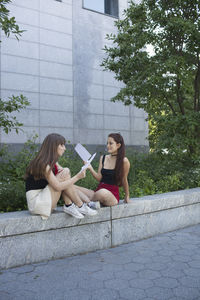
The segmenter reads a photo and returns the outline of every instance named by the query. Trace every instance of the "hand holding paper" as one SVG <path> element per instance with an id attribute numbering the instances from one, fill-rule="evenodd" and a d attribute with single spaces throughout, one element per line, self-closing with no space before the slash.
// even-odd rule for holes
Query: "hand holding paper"
<path id="1" fill-rule="evenodd" d="M 81 158 L 82 160 L 86 162 L 86 164 L 82 167 L 81 171 L 82 171 L 88 168 L 88 167 L 96 155 L 96 153 L 95 153 L 92 155 L 87 151 L 85 147 L 84 147 L 79 143 L 78 143 L 75 148 L 75 150 Z"/>
<path id="2" fill-rule="evenodd" d="M 86 169 L 87 169 L 90 164 L 88 161 L 83 167 L 82 165 L 81 171 L 85 170 Z"/>

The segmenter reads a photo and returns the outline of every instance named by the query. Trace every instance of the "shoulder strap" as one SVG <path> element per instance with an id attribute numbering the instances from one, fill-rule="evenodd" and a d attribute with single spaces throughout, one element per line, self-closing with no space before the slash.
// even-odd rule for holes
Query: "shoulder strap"
<path id="1" fill-rule="evenodd" d="M 55 176 L 58 172 L 58 169 L 57 164 L 54 165 L 54 169 L 53 172 L 54 170 L 54 174 Z"/>
<path id="2" fill-rule="evenodd" d="M 103 154 L 102 163 L 103 168 L 104 166 L 105 154 L 104 156 Z"/>

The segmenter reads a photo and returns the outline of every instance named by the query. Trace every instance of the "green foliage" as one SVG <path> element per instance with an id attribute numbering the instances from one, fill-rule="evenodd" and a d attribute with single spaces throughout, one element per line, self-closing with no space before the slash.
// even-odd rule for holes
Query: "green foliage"
<path id="1" fill-rule="evenodd" d="M 200 186 L 200 162 L 197 160 L 195 165 L 190 159 L 189 160 L 187 155 L 183 156 L 183 155 L 178 159 L 175 155 L 159 153 L 139 154 L 135 153 L 129 157 L 131 167 L 129 175 L 130 193 L 134 197 L 138 197 L 158 193 L 162 193 L 185 189 L 192 188 Z"/>
<path id="2" fill-rule="evenodd" d="M 26 168 L 28 164 L 33 158 L 37 154 L 37 143 L 36 145 L 37 135 L 31 139 L 27 141 L 21 151 L 17 153 L 18 154 L 9 152 L 7 146 L 1 147 L 0 156 L 0 212 L 4 211 L 9 211 L 22 210 L 27 208 L 25 194 L 24 177 Z"/>
<path id="3" fill-rule="evenodd" d="M 185 155 L 180 156 L 178 160 L 175 155 L 170 154 L 154 153 L 130 153 L 128 156 L 131 166 L 128 179 L 130 190 L 130 197 L 140 197 L 142 196 L 179 190 L 196 187 L 200 186 L 200 160 L 193 162 Z M 38 150 L 37 140 L 37 136 L 35 136 L 27 142 L 19 153 L 10 153 L 6 146 L 0 149 L 0 212 L 6 212 L 27 209 L 25 194 L 24 176 L 26 168 L 29 163 L 35 156 Z M 82 162 L 73 149 L 73 145 L 69 144 L 64 155 L 60 158 L 59 163 L 64 167 L 68 167 L 71 171 L 71 177 L 81 170 Z M 92 176 L 88 170 L 87 175 L 84 179 L 79 181 L 78 185 L 94 190 L 96 189 L 98 183 Z M 98 169 L 98 159 L 94 159 L 93 164 L 94 169 Z M 122 188 L 120 188 L 120 199 L 124 199 L 124 192 Z M 62 205 L 62 200 L 58 203 Z"/>
<path id="4" fill-rule="evenodd" d="M 107 39 L 114 43 L 110 46 L 105 46 L 106 56 L 101 65 L 107 70 L 114 71 L 116 79 L 123 82 L 124 86 L 116 96 L 112 98 L 112 101 L 122 101 L 126 106 L 132 103 L 139 108 L 143 108 L 148 114 L 148 118 L 150 122 L 150 144 L 152 149 L 159 151 L 162 149 L 166 149 L 177 156 L 185 150 L 194 161 L 200 154 L 200 42 L 200 3 L 198 0 L 188 1 L 143 0 L 140 4 L 136 4 L 131 1 L 129 8 L 125 11 L 123 19 L 115 22 L 118 33 L 107 35 Z"/>
<path id="5" fill-rule="evenodd" d="M 178 172 L 176 173 L 171 175 L 163 176 L 163 178 L 158 181 L 157 187 L 158 191 L 162 192 L 166 192 L 175 191 L 181 189 L 182 185 L 182 180 L 181 182 L 182 174 Z"/>
<path id="6" fill-rule="evenodd" d="M 157 151 L 162 151 L 162 149 L 167 149 L 168 153 L 175 154 L 177 156 L 182 156 L 183 152 L 188 153 L 192 160 L 198 159 L 200 154 L 199 143 L 199 134 L 198 130 L 200 118 L 200 112 L 191 112 L 191 111 L 186 114 L 174 116 L 175 115 L 156 115 L 151 119 L 149 139 L 151 148 Z"/>
<path id="7" fill-rule="evenodd" d="M 133 192 L 136 197 L 139 197 L 145 195 L 150 195 L 155 194 L 156 190 L 155 184 L 152 178 L 150 178 L 147 171 L 145 170 L 139 170 L 137 177 L 137 180 L 135 185 L 133 185 Z"/>
<path id="8" fill-rule="evenodd" d="M 18 133 L 19 127 L 23 126 L 23 124 L 17 121 L 16 116 L 10 114 L 14 112 L 19 112 L 20 110 L 25 108 L 30 104 L 26 97 L 22 95 L 18 96 L 13 96 L 8 98 L 10 99 L 6 101 L 0 98 L 0 129 L 2 128 L 3 129 L 5 133 L 7 133 L 13 129 Z M 18 39 L 18 35 L 19 37 L 23 31 L 19 29 L 19 27 L 16 23 L 15 17 L 9 17 L 9 11 L 6 7 L 7 4 L 11 3 L 11 0 L 0 0 L 0 29 L 4 32 L 7 37 L 9 37 L 11 33 L 14 34 L 17 39 Z"/>
<path id="9" fill-rule="evenodd" d="M 18 96 L 15 96 L 9 97 L 9 101 L 5 101 L 0 98 L 0 128 L 2 128 L 3 129 L 5 133 L 7 133 L 13 129 L 18 133 L 20 127 L 24 125 L 21 122 L 17 121 L 16 116 L 10 114 L 14 112 L 19 112 L 20 110 L 25 108 L 30 104 L 26 97 L 25 97 L 22 95 Z"/>
<path id="10" fill-rule="evenodd" d="M 7 182 L 3 181 L 0 185 L 0 212 L 7 212 L 23 210 L 27 210 L 27 205 L 25 196 L 24 183 L 22 180 L 18 180 L 14 179 L 13 181 L 11 180 Z"/>
<path id="11" fill-rule="evenodd" d="M 9 17 L 9 11 L 6 7 L 10 2 L 11 4 L 11 0 L 0 0 L 0 29 L 4 32 L 7 37 L 9 37 L 11 33 L 14 34 L 17 39 L 19 38 L 17 37 L 22 35 L 20 34 L 24 32 L 24 31 L 19 29 L 19 27 L 16 22 L 15 17 Z"/>

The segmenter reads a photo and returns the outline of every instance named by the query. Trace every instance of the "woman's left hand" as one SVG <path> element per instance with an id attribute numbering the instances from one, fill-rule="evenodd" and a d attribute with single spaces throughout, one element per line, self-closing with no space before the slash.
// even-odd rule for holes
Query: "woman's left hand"
<path id="1" fill-rule="evenodd" d="M 131 203 L 131 201 L 129 197 L 125 197 L 124 202 L 125 203 Z"/>
<path id="2" fill-rule="evenodd" d="M 68 168 L 64 169 L 60 169 L 58 170 L 58 174 L 61 174 L 59 176 L 61 180 L 65 180 L 67 175 L 71 173 L 70 172 Z M 67 171 L 68 169 L 68 173 Z"/>
<path id="3" fill-rule="evenodd" d="M 86 169 L 91 170 L 92 168 L 91 164 L 90 163 Z M 88 162 L 83 161 L 83 162 L 85 166 Z"/>

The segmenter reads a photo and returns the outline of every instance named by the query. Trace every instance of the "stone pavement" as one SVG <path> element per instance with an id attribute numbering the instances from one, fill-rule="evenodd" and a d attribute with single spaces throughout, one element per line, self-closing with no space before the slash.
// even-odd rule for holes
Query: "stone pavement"
<path id="1" fill-rule="evenodd" d="M 200 225 L 195 226 L 164 234 L 144 240 L 105 250 L 101 250 L 83 255 L 79 255 L 62 259 L 29 265 L 0 271 L 0 300 L 7 300 L 21 299 L 30 300 L 54 300 L 112 300 L 116 299 L 145 300 L 200 300 Z"/>

